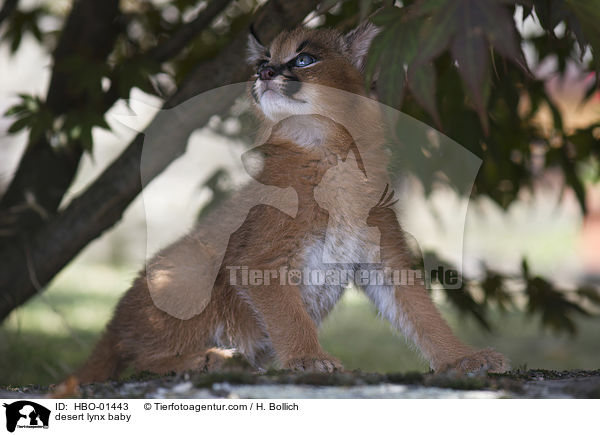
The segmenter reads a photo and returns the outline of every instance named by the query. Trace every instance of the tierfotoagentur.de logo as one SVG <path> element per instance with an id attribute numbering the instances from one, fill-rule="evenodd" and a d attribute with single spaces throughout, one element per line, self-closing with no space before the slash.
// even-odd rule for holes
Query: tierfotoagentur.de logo
<path id="1" fill-rule="evenodd" d="M 42 428 L 47 429 L 49 426 L 50 410 L 32 401 L 21 400 L 8 404 L 2 404 L 5 408 L 6 422 L 6 428 L 10 433 L 14 432 L 16 428 L 23 429 L 29 429 Z"/>

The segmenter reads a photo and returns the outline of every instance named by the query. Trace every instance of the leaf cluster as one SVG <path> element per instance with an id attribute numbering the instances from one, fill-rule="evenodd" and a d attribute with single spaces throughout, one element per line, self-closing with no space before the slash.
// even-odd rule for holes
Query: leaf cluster
<path id="1" fill-rule="evenodd" d="M 15 53 L 18 49 L 24 37 L 29 34 L 33 36 L 38 42 L 42 42 L 43 35 L 39 23 L 41 19 L 48 15 L 48 11 L 42 6 L 24 10 L 17 9 L 12 11 L 10 19 L 7 24 L 4 31 L 1 35 L 2 42 L 9 44 L 10 52 Z"/>
<path id="2" fill-rule="evenodd" d="M 373 22 L 382 29 L 373 42 L 366 65 L 366 80 L 368 84 L 375 80 L 379 99 L 384 103 L 401 109 L 407 114 L 433 125 L 484 161 L 472 194 L 487 196 L 506 209 L 524 188 L 531 188 L 533 181 L 545 168 L 556 167 L 563 173 L 566 187 L 572 188 L 585 212 L 585 189 L 581 166 L 589 167 L 590 160 L 597 161 L 600 151 L 600 131 L 597 124 L 574 130 L 565 127 L 562 113 L 541 76 L 532 71 L 547 60 L 554 60 L 557 65 L 553 74 L 564 75 L 568 62 L 576 63 L 582 74 L 598 72 L 600 4 L 597 0 L 585 1 L 547 0 L 533 1 L 487 0 L 419 0 L 400 7 L 386 7 L 373 17 Z M 541 31 L 526 37 L 517 29 L 515 17 L 520 9 L 522 19 L 533 19 Z M 596 83 L 590 83 L 584 103 L 597 92 Z M 533 48 L 534 60 L 526 61 L 522 47 Z M 544 125 L 539 121 L 545 111 L 551 114 L 551 125 Z M 419 178 L 430 192 L 431 173 Z M 559 24 L 564 25 L 564 32 L 559 32 Z"/>
<path id="3" fill-rule="evenodd" d="M 592 286 L 584 285 L 572 290 L 562 288 L 542 277 L 530 273 L 528 262 L 524 258 L 522 262 L 521 275 L 511 276 L 486 268 L 479 279 L 470 278 L 459 275 L 461 285 L 459 289 L 444 287 L 444 282 L 434 275 L 433 283 L 440 285 L 446 300 L 460 313 L 471 317 L 486 330 L 490 331 L 492 327 L 489 318 L 489 310 L 494 307 L 502 313 L 521 309 L 520 305 L 530 317 L 539 318 L 541 327 L 557 333 L 577 334 L 576 320 L 578 316 L 589 316 L 600 309 L 600 291 Z M 433 261 L 445 270 L 455 270 L 453 265 L 440 259 L 434 252 L 429 251 L 424 253 L 424 262 Z"/>
<path id="4" fill-rule="evenodd" d="M 20 102 L 10 107 L 3 115 L 16 118 L 7 131 L 13 134 L 25 129 L 29 130 L 28 144 L 34 144 L 44 137 L 53 147 L 67 146 L 74 143 L 80 145 L 86 150 L 91 151 L 93 145 L 92 136 L 92 128 L 97 127 L 109 130 L 103 114 L 92 110 L 74 110 L 57 117 L 39 97 L 25 94 L 19 94 Z"/>

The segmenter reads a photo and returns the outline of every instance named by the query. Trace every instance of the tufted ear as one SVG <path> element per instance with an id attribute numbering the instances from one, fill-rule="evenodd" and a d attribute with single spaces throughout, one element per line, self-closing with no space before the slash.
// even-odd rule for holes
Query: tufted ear
<path id="1" fill-rule="evenodd" d="M 354 66 L 361 71 L 363 70 L 369 48 L 374 37 L 379 33 L 380 29 L 370 22 L 366 21 L 345 35 L 345 39 L 346 45 L 350 59 Z"/>
<path id="2" fill-rule="evenodd" d="M 247 51 L 247 55 L 246 59 L 249 65 L 255 65 L 259 59 L 261 59 L 265 57 L 267 53 L 267 49 L 261 44 L 252 30 L 248 37 Z"/>

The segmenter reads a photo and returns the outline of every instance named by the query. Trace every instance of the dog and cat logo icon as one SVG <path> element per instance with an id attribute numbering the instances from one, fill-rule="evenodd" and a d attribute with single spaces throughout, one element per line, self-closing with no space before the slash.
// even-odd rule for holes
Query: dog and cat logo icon
<path id="1" fill-rule="evenodd" d="M 26 428 L 28 429 L 43 428 L 47 429 L 49 424 L 50 410 L 41 405 L 31 401 L 22 400 L 8 404 L 4 404 L 6 416 L 6 428 L 10 433 L 14 432 L 16 428 Z"/>

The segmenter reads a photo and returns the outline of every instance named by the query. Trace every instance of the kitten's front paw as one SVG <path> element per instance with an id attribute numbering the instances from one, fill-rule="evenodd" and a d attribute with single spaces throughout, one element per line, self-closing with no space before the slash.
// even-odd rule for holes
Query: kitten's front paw
<path id="1" fill-rule="evenodd" d="M 342 364 L 336 359 L 327 354 L 320 354 L 318 355 L 310 355 L 293 358 L 287 361 L 284 366 L 287 369 L 298 371 L 309 371 L 314 372 L 329 373 L 340 370 L 344 370 Z"/>
<path id="2" fill-rule="evenodd" d="M 482 373 L 486 372 L 493 373 L 504 373 L 510 369 L 509 361 L 504 355 L 489 348 L 477 351 L 443 366 L 437 371 L 442 372 L 476 373 Z"/>

